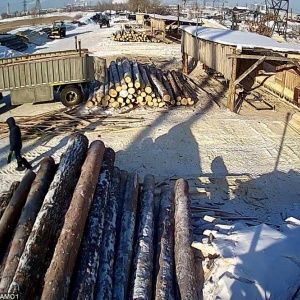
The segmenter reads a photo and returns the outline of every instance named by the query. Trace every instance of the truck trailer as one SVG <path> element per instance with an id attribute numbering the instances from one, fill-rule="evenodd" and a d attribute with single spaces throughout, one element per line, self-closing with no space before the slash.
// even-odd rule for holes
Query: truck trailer
<path id="1" fill-rule="evenodd" d="M 104 82 L 105 78 L 106 61 L 102 58 L 94 56 L 90 56 L 87 49 L 81 49 L 77 50 L 71 50 L 38 54 L 21 56 L 10 58 L 0 59 L 0 92 L 6 91 L 10 91 L 11 104 L 15 105 L 48 101 L 54 99 L 54 92 L 60 93 L 60 100 L 65 106 L 70 107 L 81 103 L 84 99 L 84 89 L 96 80 Z"/>

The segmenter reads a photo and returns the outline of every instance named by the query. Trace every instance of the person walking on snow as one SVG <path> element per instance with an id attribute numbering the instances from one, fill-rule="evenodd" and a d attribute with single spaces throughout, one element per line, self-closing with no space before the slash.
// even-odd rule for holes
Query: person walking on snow
<path id="1" fill-rule="evenodd" d="M 11 161 L 12 154 L 14 151 L 17 162 L 17 166 L 18 165 L 16 169 L 17 171 L 21 171 L 25 169 L 25 168 L 29 169 L 33 168 L 32 167 L 28 161 L 24 158 L 21 155 L 22 144 L 21 133 L 20 129 L 18 125 L 16 125 L 15 120 L 13 117 L 9 117 L 6 121 L 9 127 L 10 133 L 9 137 L 10 141 L 10 149 L 7 161 L 8 165 Z"/>

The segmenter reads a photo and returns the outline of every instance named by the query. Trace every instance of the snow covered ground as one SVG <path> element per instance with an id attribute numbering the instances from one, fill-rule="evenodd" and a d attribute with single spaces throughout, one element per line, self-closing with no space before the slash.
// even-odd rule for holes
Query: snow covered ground
<path id="1" fill-rule="evenodd" d="M 204 263 L 205 274 L 204 299 L 292 299 L 299 285 L 300 271 L 299 231 L 300 209 L 300 124 L 297 116 L 299 112 L 268 95 L 268 101 L 277 106 L 275 111 L 256 111 L 244 104 L 240 114 L 231 113 L 223 106 L 219 107 L 208 97 L 207 93 L 225 101 L 224 87 L 218 81 L 206 77 L 198 67 L 191 75 L 208 93 L 203 92 L 196 106 L 191 108 L 161 109 L 138 109 L 128 112 L 128 116 L 145 118 L 134 130 L 112 133 L 100 133 L 101 124 L 92 129 L 87 128 L 85 132 L 90 142 L 99 138 L 116 152 L 116 166 L 129 171 L 137 171 L 141 177 L 150 173 L 158 178 L 183 177 L 189 180 L 191 188 L 204 188 L 208 193 L 191 195 L 193 207 L 207 207 L 206 212 L 193 210 L 193 226 L 194 238 L 206 259 Z M 75 35 L 81 42 L 83 48 L 88 48 L 93 55 L 114 59 L 120 56 L 135 57 L 148 63 L 153 62 L 166 70 L 177 69 L 181 66 L 180 44 L 135 43 L 115 42 L 110 39 L 110 34 L 120 28 L 123 24 L 115 24 L 110 28 L 101 28 L 93 23 L 67 31 L 66 39 L 49 41 L 41 46 L 32 46 L 29 50 L 35 53 L 61 50 L 74 49 Z M 45 155 L 52 155 L 57 163 L 66 148 L 68 136 L 60 134 L 48 141 L 32 140 L 24 142 L 23 151 L 25 157 L 37 168 L 40 161 Z M 7 94 L 3 101 L 8 104 L 0 109 L 0 122 L 4 122 L 10 116 L 31 116 L 62 108 L 62 103 L 54 102 L 35 105 L 27 104 L 16 107 L 9 106 L 9 98 Z M 0 192 L 7 190 L 13 180 L 20 180 L 25 172 L 15 172 L 16 162 L 6 165 L 9 143 L 8 138 L 0 139 Z M 205 250 L 209 248 L 214 257 L 207 255 Z M 118 115 L 117 111 L 109 112 Z"/>

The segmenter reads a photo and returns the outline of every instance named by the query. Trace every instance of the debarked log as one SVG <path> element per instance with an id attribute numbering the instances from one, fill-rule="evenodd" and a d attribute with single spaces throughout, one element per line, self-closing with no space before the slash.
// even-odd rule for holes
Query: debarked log
<path id="1" fill-rule="evenodd" d="M 41 299 L 48 300 L 56 299 L 58 300 L 67 299 L 69 290 L 70 280 L 73 270 L 83 234 L 86 221 L 96 187 L 104 153 L 105 147 L 103 142 L 96 140 L 90 144 L 84 164 L 83 163 L 81 174 L 77 184 L 68 210 L 65 216 L 65 221 L 53 255 L 51 263 L 46 273 L 44 280 L 45 283 Z"/>
<path id="2" fill-rule="evenodd" d="M 32 299 L 34 293 L 38 288 L 38 282 L 44 275 L 48 266 L 46 258 L 52 255 L 56 237 L 61 228 L 64 217 L 69 205 L 75 187 L 78 180 L 78 176 L 85 158 L 88 146 L 88 140 L 84 135 L 76 133 L 72 135 L 69 140 L 67 149 L 63 156 L 47 193 L 40 211 L 37 217 L 21 258 L 13 280 L 9 289 L 9 293 L 18 293 L 23 300 Z"/>
<path id="3" fill-rule="evenodd" d="M 20 258 L 22 254 L 31 231 L 36 218 L 52 180 L 55 172 L 55 163 L 52 157 L 46 157 L 41 160 L 40 167 L 33 182 L 25 204 L 16 228 L 6 261 L 0 285 L 0 293 L 7 293 L 18 265 Z"/>
<path id="4" fill-rule="evenodd" d="M 32 182 L 34 181 L 36 175 L 32 170 L 28 170 L 15 191 L 4 212 L 1 218 L 0 223 L 0 251 L 3 253 L 7 247 L 14 229 L 17 224 L 22 209 L 26 201 L 27 196 L 30 190 Z"/>

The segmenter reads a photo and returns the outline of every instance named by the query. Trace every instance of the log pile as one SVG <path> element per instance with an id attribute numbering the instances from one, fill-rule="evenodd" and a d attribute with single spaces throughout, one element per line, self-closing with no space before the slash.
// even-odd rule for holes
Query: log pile
<path id="1" fill-rule="evenodd" d="M 116 32 L 112 34 L 112 38 L 114 41 L 127 42 L 146 42 L 159 43 L 162 41 L 158 39 L 148 34 L 147 34 L 143 31 L 138 31 L 131 29 L 126 29 L 128 30 L 122 29 L 124 30 L 119 30 Z"/>
<path id="2" fill-rule="evenodd" d="M 162 107 L 171 106 L 181 106 L 194 105 L 194 101 L 192 97 L 192 89 L 185 80 L 180 72 L 173 71 L 164 72 L 153 65 L 149 65 L 138 63 L 136 59 L 131 60 L 124 58 L 119 58 L 115 61 L 112 60 L 107 70 L 106 82 L 102 82 L 99 88 L 91 94 L 87 103 L 87 107 L 91 108 L 97 105 L 104 108 L 110 107 L 114 108 L 127 107 L 132 108 L 136 106 Z"/>
<path id="3" fill-rule="evenodd" d="M 9 227 L 1 226 L 5 240 L 1 240 L 1 250 L 7 252 L 0 263 L 0 293 L 18 293 L 18 299 L 45 299 L 49 300 L 74 299 L 141 299 L 200 299 L 197 286 L 194 254 L 191 246 L 192 242 L 190 218 L 191 218 L 187 182 L 182 179 L 176 181 L 173 197 L 172 188 L 168 184 L 162 187 L 159 199 L 155 200 L 155 179 L 153 175 L 146 175 L 142 184 L 137 173 L 128 173 L 114 166 L 115 156 L 114 150 L 106 147 L 102 141 L 97 140 L 88 145 L 88 140 L 84 135 L 77 133 L 70 138 L 65 152 L 57 166 L 52 158 L 44 158 L 36 177 L 34 172 L 27 173 L 12 197 L 3 214 L 4 221 L 8 220 L 7 216 L 12 215 Z M 18 204 L 18 213 L 11 214 L 11 207 L 21 192 L 17 190 L 27 189 L 25 195 Z"/>

